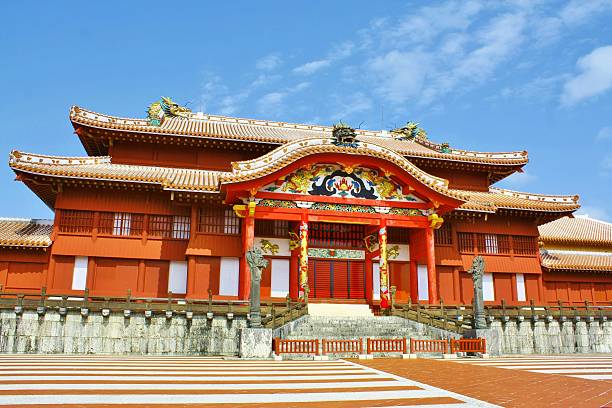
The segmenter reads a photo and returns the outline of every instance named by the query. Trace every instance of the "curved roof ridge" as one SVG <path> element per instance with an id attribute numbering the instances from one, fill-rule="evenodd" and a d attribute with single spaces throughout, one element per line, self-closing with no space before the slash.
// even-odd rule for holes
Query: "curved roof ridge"
<path id="1" fill-rule="evenodd" d="M 535 201 L 558 202 L 572 202 L 577 203 L 579 200 L 579 195 L 554 195 L 537 193 L 521 192 L 513 190 L 496 187 L 490 187 L 489 192 L 502 194 L 526 199 Z"/>
<path id="2" fill-rule="evenodd" d="M 18 150 L 12 150 L 9 156 L 9 163 L 14 161 L 60 165 L 96 164 L 100 164 L 111 163 L 111 156 L 61 156 L 32 153 L 23 152 Z"/>
<path id="3" fill-rule="evenodd" d="M 591 218 L 579 217 L 564 217 L 557 220 L 541 225 L 539 228 L 541 239 L 545 242 L 553 242 L 564 243 L 606 245 L 612 247 L 612 224 Z"/>
<path id="4" fill-rule="evenodd" d="M 220 177 L 228 173 L 224 171 L 183 168 L 176 168 L 127 164 L 113 164 L 108 156 L 73 158 L 64 158 L 54 155 L 52 160 L 48 156 L 13 151 L 10 156 L 9 165 L 13 170 L 34 174 L 70 178 L 80 178 L 96 180 L 158 184 L 166 190 L 199 191 L 197 192 L 218 191 Z"/>
<path id="5" fill-rule="evenodd" d="M 161 126 L 150 125 L 148 119 L 119 117 L 96 112 L 75 105 L 70 108 L 70 119 L 75 122 L 95 127 L 146 132 L 160 134 L 170 134 L 198 136 L 205 131 L 201 129 L 193 130 L 189 124 L 197 123 L 246 125 L 259 126 L 264 128 L 307 132 L 331 133 L 333 127 L 329 126 L 244 118 L 199 113 L 191 113 L 189 118 L 179 117 L 165 119 Z M 451 148 L 446 151 L 442 148 L 442 144 L 417 138 L 413 140 L 403 140 L 393 137 L 389 130 L 380 130 L 354 129 L 358 136 L 396 142 L 395 150 L 410 154 L 409 149 L 403 149 L 403 143 L 414 143 L 431 152 L 413 152 L 419 155 L 452 160 L 454 158 L 501 160 L 528 161 L 527 151 L 485 152 Z M 284 143 L 297 138 L 290 135 L 270 134 L 265 141 L 271 143 Z M 79 117 L 86 120 L 83 122 L 79 121 Z M 239 134 L 234 136 L 240 138 Z"/>
<path id="6" fill-rule="evenodd" d="M 387 148 L 371 142 L 358 141 L 358 147 L 339 146 L 332 143 L 333 139 L 320 137 L 296 140 L 281 146 L 257 158 L 243 161 L 232 162 L 233 171 L 231 176 L 224 177 L 224 181 L 230 183 L 251 180 L 276 171 L 285 166 L 313 153 L 339 153 L 355 155 L 364 155 L 381 158 L 395 164 L 432 189 L 444 195 L 465 201 L 467 197 L 459 191 L 448 190 L 448 180 L 430 174 L 422 170 L 401 155 Z"/>

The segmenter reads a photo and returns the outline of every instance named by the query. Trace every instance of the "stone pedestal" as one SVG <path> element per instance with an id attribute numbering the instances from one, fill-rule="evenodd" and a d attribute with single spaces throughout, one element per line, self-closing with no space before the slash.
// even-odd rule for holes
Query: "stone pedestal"
<path id="1" fill-rule="evenodd" d="M 239 352 L 241 358 L 269 358 L 272 354 L 272 330 L 264 328 L 242 328 L 240 331 L 240 339 Z"/>
<path id="2" fill-rule="evenodd" d="M 498 330 L 486 329 L 469 329 L 464 332 L 464 338 L 484 338 L 486 341 L 486 348 L 487 354 L 495 356 L 502 355 L 502 339 Z"/>

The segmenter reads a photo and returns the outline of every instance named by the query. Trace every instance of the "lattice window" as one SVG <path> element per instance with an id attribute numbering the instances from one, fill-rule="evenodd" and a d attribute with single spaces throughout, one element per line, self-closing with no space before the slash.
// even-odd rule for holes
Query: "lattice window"
<path id="1" fill-rule="evenodd" d="M 513 249 L 515 254 L 524 255 L 536 255 L 538 248 L 537 242 L 537 238 L 532 236 L 512 236 L 513 245 Z"/>
<path id="2" fill-rule="evenodd" d="M 172 238 L 173 234 L 173 226 L 174 224 L 172 216 L 162 215 L 150 215 L 149 218 L 148 231 L 148 235 L 154 237 L 168 238 Z"/>
<path id="3" fill-rule="evenodd" d="M 224 205 L 220 202 L 211 202 L 200 208 L 199 215 L 198 231 L 206 233 L 237 235 L 241 234 L 241 220 L 235 213 L 231 207 Z"/>
<path id="4" fill-rule="evenodd" d="M 93 211 L 71 210 L 60 210 L 59 230 L 63 232 L 78 233 L 91 233 L 93 228 Z"/>
<path id="5" fill-rule="evenodd" d="M 452 245 L 453 241 L 452 236 L 452 232 L 451 227 L 449 223 L 443 223 L 439 229 L 435 230 L 435 234 L 434 236 L 436 245 Z"/>
<path id="6" fill-rule="evenodd" d="M 255 236 L 262 237 L 284 238 L 288 238 L 289 226 L 289 222 L 285 220 L 256 220 L 255 225 Z"/>
<path id="7" fill-rule="evenodd" d="M 226 207 L 224 211 L 224 229 L 223 233 L 233 235 L 241 233 L 241 228 L 240 218 L 236 214 L 234 210 L 230 207 Z"/>
<path id="8" fill-rule="evenodd" d="M 191 220 L 189 216 L 173 216 L 173 226 L 172 237 L 176 239 L 189 239 L 190 235 Z"/>
<path id="9" fill-rule="evenodd" d="M 471 233 L 459 232 L 458 234 L 457 232 L 459 252 L 460 251 L 461 252 L 473 253 L 474 251 L 474 241 L 473 234 Z"/>
<path id="10" fill-rule="evenodd" d="M 391 227 L 387 227 L 387 237 L 388 243 L 397 244 L 409 244 L 409 228 Z"/>
<path id="11" fill-rule="evenodd" d="M 495 254 L 499 253 L 497 235 L 493 234 L 479 234 L 478 241 L 479 245 L 478 250 L 482 253 Z M 481 247 L 481 243 L 483 244 Z"/>
<path id="12" fill-rule="evenodd" d="M 100 234 L 104 234 L 122 236 L 137 236 L 142 235 L 144 228 L 144 214 L 135 214 L 119 212 L 114 213 L 112 212 L 100 212 L 98 231 Z"/>
<path id="13" fill-rule="evenodd" d="M 317 248 L 363 248 L 365 245 L 363 241 L 364 235 L 364 225 L 321 223 L 309 223 L 309 246 Z"/>
<path id="14" fill-rule="evenodd" d="M 498 252 L 501 254 L 509 254 L 510 252 L 510 243 L 509 236 L 507 235 L 497 235 L 498 248 Z"/>

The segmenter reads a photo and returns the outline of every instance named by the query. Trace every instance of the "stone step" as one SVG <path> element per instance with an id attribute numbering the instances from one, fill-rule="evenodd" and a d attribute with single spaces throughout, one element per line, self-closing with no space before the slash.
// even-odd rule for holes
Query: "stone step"
<path id="1" fill-rule="evenodd" d="M 328 317 L 336 317 L 340 316 L 345 317 L 374 317 L 374 316 L 368 304 L 350 304 L 334 303 L 330 304 L 322 303 L 310 303 L 308 306 L 308 312 L 310 316 L 315 317 L 323 316 Z"/>

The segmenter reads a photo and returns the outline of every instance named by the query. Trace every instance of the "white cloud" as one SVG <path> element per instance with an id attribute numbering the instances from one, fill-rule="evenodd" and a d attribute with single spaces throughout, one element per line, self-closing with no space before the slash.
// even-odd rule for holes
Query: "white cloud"
<path id="1" fill-rule="evenodd" d="M 576 211 L 575 216 L 583 218 L 592 218 L 598 220 L 606 221 L 610 221 L 611 219 L 610 215 L 607 210 L 600 207 L 593 206 L 587 205 L 583 205 L 580 209 Z"/>
<path id="2" fill-rule="evenodd" d="M 344 95 L 334 98 L 335 100 L 334 106 L 340 108 L 334 114 L 330 115 L 334 122 L 342 120 L 345 121 L 351 118 L 352 114 L 371 110 L 373 106 L 373 102 L 368 96 L 361 92 L 357 92 L 349 95 Z M 356 126 L 359 124 L 354 124 L 352 125 Z"/>
<path id="3" fill-rule="evenodd" d="M 601 129 L 600 129 L 596 137 L 596 139 L 601 141 L 606 140 L 612 140 L 612 126 L 608 126 Z"/>
<path id="4" fill-rule="evenodd" d="M 605 170 L 612 170 L 612 154 L 607 154 L 601 163 L 601 167 Z"/>
<path id="5" fill-rule="evenodd" d="M 608 0 L 590 0 L 586 1 L 582 0 L 572 0 L 564 7 L 560 13 L 560 17 L 566 24 L 579 24 L 589 20 L 592 16 L 600 14 L 608 10 L 612 9 L 612 1 Z"/>
<path id="6" fill-rule="evenodd" d="M 270 71 L 275 69 L 282 64 L 282 58 L 277 54 L 270 54 L 260 59 L 256 63 L 256 69 L 264 71 Z"/>
<path id="7" fill-rule="evenodd" d="M 419 52 L 404 52 L 393 50 L 382 56 L 376 57 L 368 62 L 368 66 L 370 70 L 374 75 L 378 84 L 376 91 L 389 101 L 395 103 L 402 103 L 420 94 L 427 74 L 431 68 L 431 56 L 427 54 Z"/>
<path id="8" fill-rule="evenodd" d="M 597 48 L 590 53 L 580 58 L 576 65 L 581 72 L 565 83 L 563 93 L 561 97 L 561 103 L 565 106 L 571 106 L 581 101 L 601 94 L 612 88 L 612 45 Z"/>
<path id="9" fill-rule="evenodd" d="M 519 189 L 523 188 L 535 182 L 538 178 L 534 175 L 525 171 L 521 172 L 518 172 L 511 175 L 500 183 L 510 188 Z"/>
<path id="10" fill-rule="evenodd" d="M 328 59 L 318 60 L 309 62 L 295 68 L 293 70 L 294 73 L 304 75 L 311 75 L 323 68 L 329 66 L 332 62 Z"/>
<path id="11" fill-rule="evenodd" d="M 283 112 L 283 103 L 288 96 L 301 92 L 310 86 L 310 82 L 300 82 L 294 86 L 286 88 L 280 91 L 271 92 L 264 95 L 257 101 L 257 107 L 260 112 L 273 116 L 276 116 Z"/>

